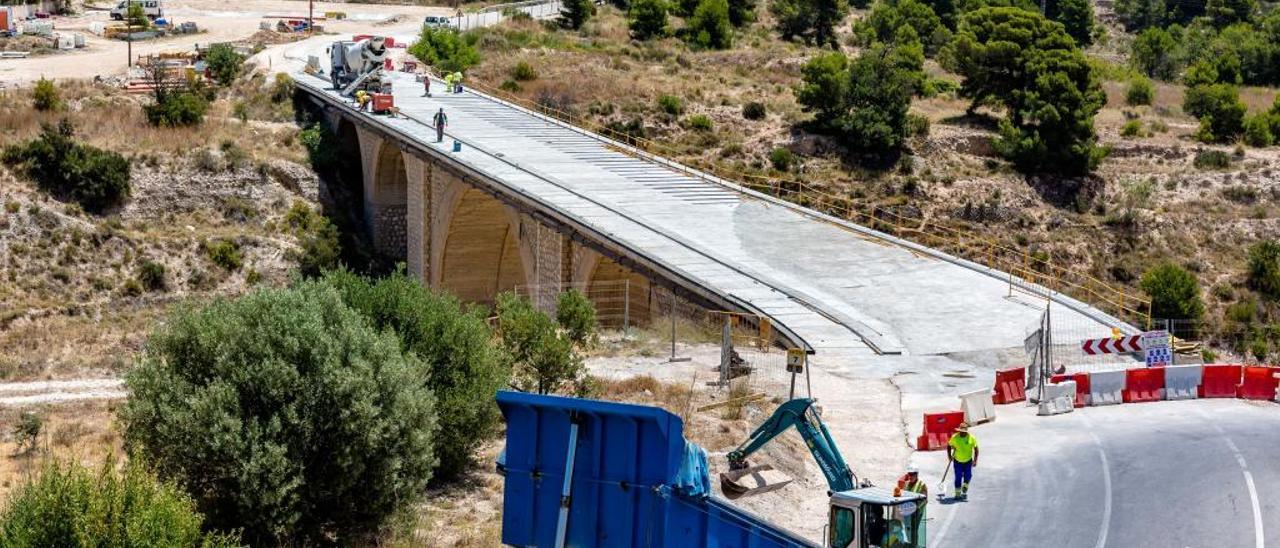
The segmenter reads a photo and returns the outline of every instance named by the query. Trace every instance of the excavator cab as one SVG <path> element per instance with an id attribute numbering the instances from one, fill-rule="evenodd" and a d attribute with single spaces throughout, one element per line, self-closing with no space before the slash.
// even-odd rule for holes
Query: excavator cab
<path id="1" fill-rule="evenodd" d="M 905 492 L 895 495 L 894 490 L 872 486 L 831 494 L 829 518 L 827 526 L 827 547 L 832 548 L 924 548 L 926 544 L 925 507 L 928 498 L 919 493 Z"/>

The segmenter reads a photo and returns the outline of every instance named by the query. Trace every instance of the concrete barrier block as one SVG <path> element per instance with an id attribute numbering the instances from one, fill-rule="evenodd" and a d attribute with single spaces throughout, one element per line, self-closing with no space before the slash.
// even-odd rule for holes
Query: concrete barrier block
<path id="1" fill-rule="evenodd" d="M 979 424 L 991 421 L 995 419 L 995 407 L 993 401 L 992 391 L 988 390 L 980 390 L 960 395 L 961 408 L 964 413 L 966 422 L 971 425 Z"/>
<path id="2" fill-rule="evenodd" d="M 1096 372 L 1089 374 L 1090 382 L 1090 405 L 1097 406 L 1123 403 L 1123 393 L 1126 383 L 1127 372 L 1123 370 L 1118 371 Z"/>
<path id="3" fill-rule="evenodd" d="M 1073 381 L 1066 381 L 1055 384 L 1046 384 L 1044 388 L 1043 399 L 1039 402 L 1038 415 L 1044 416 L 1066 413 L 1073 411 L 1077 384 Z"/>
<path id="4" fill-rule="evenodd" d="M 1203 367 L 1199 365 L 1184 365 L 1180 366 L 1168 366 L 1164 368 L 1165 380 L 1165 399 L 1172 400 L 1195 399 L 1203 377 Z"/>

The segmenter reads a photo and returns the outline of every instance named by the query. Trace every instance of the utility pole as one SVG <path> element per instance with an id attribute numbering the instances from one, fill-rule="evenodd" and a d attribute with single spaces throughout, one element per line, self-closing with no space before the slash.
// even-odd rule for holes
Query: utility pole
<path id="1" fill-rule="evenodd" d="M 312 36 L 314 31 L 314 0 L 308 0 L 308 36 Z"/>

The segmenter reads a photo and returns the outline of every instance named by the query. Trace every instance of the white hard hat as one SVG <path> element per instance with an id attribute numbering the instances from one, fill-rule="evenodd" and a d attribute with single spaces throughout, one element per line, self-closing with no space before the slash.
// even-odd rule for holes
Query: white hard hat
<path id="1" fill-rule="evenodd" d="M 908 474 L 918 474 L 919 471 L 917 466 L 908 466 L 906 470 L 907 475 Z"/>

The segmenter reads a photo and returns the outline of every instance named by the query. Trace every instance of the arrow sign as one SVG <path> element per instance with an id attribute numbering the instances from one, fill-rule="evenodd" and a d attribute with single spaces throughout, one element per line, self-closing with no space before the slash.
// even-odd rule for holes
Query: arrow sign
<path id="1" fill-rule="evenodd" d="M 1090 339 L 1082 342 L 1082 349 L 1085 354 L 1090 355 L 1137 352 L 1142 350 L 1142 339 L 1143 335 L 1131 335 L 1118 338 L 1112 338 Z"/>

